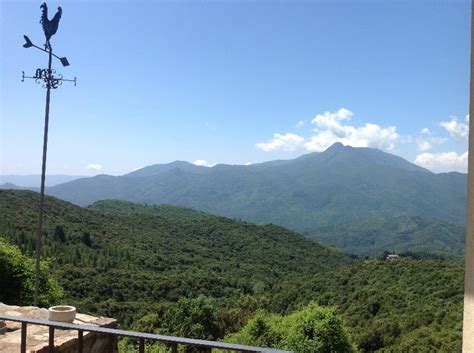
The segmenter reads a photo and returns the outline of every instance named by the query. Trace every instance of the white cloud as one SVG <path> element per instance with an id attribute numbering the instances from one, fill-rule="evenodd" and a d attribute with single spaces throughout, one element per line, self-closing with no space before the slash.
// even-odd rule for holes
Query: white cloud
<path id="1" fill-rule="evenodd" d="M 428 128 L 424 128 L 422 129 L 421 129 L 420 133 L 423 134 L 425 134 L 430 135 L 431 133 L 431 132 Z"/>
<path id="2" fill-rule="evenodd" d="M 414 163 L 426 168 L 434 172 L 447 172 L 451 171 L 466 172 L 467 170 L 468 156 L 467 150 L 464 154 L 459 154 L 455 152 L 431 153 L 423 153 L 417 156 Z"/>
<path id="3" fill-rule="evenodd" d="M 310 122 L 317 126 L 313 131 L 313 135 L 307 139 L 295 134 L 288 133 L 284 134 L 275 134 L 272 139 L 264 143 L 259 143 L 255 146 L 264 151 L 271 151 L 275 150 L 292 151 L 301 148 L 311 151 L 323 151 L 336 142 L 340 142 L 346 145 L 357 147 L 370 147 L 388 150 L 393 150 L 400 139 L 395 126 L 384 127 L 371 123 L 367 123 L 362 126 L 353 126 L 344 123 L 350 121 L 353 115 L 351 111 L 345 108 L 342 108 L 335 112 L 326 112 L 315 116 Z"/>
<path id="4" fill-rule="evenodd" d="M 420 151 L 424 152 L 428 151 L 432 149 L 433 145 L 439 145 L 444 143 L 448 140 L 447 138 L 435 137 L 429 137 L 425 139 L 423 138 L 417 138 L 416 142 Z"/>
<path id="5" fill-rule="evenodd" d="M 429 140 L 432 144 L 439 145 L 444 143 L 449 140 L 447 139 L 449 138 L 436 137 L 430 137 Z"/>
<path id="6" fill-rule="evenodd" d="M 289 151 L 293 151 L 304 146 L 305 140 L 304 138 L 298 135 L 290 133 L 282 134 L 277 133 L 273 135 L 273 138 L 266 142 L 258 143 L 256 145 L 257 148 L 262 150 L 266 152 L 277 150 Z"/>
<path id="7" fill-rule="evenodd" d="M 208 167 L 212 167 L 216 165 L 216 163 L 209 163 L 205 160 L 195 160 L 193 163 L 194 165 Z"/>
<path id="8" fill-rule="evenodd" d="M 383 128 L 378 125 L 370 123 L 366 123 L 363 127 L 356 127 L 348 125 L 342 125 L 338 124 L 331 128 L 323 131 L 317 130 L 315 135 L 304 145 L 309 151 L 321 151 L 332 145 L 333 143 L 338 142 L 355 147 L 370 147 L 388 150 L 393 150 L 400 137 L 397 133 L 395 126 L 390 126 L 386 128 Z"/>
<path id="9" fill-rule="evenodd" d="M 416 138 L 410 135 L 401 135 L 398 141 L 399 143 L 404 144 L 411 144 L 416 142 Z"/>
<path id="10" fill-rule="evenodd" d="M 330 113 L 332 112 L 326 112 L 323 114 L 319 114 L 311 121 L 312 123 L 322 127 L 326 127 L 331 128 L 340 125 L 339 121 L 350 120 L 353 114 L 350 110 L 344 108 L 340 108 L 337 112 Z"/>
<path id="11" fill-rule="evenodd" d="M 418 140 L 417 143 L 419 150 L 423 152 L 428 151 L 432 148 L 432 144 L 429 141 L 425 140 Z"/>
<path id="12" fill-rule="evenodd" d="M 458 117 L 452 116 L 450 121 L 442 122 L 441 121 L 440 126 L 446 130 L 450 135 L 452 137 L 458 139 L 462 139 L 467 138 L 467 137 L 469 133 L 469 126 L 467 123 L 459 122 L 457 118 Z M 470 117 L 466 116 L 465 120 L 468 121 Z"/>
<path id="13" fill-rule="evenodd" d="M 384 128 L 376 124 L 370 123 L 358 127 L 350 125 L 345 125 L 341 122 L 350 120 L 353 114 L 349 109 L 341 108 L 336 113 L 326 112 L 323 114 L 318 114 L 312 121 L 317 127 L 314 131 L 315 133 L 305 145 L 306 149 L 313 151 L 322 151 L 334 143 L 337 142 L 356 147 L 372 147 L 389 150 L 393 150 L 400 137 L 396 131 L 396 126 L 391 126 Z"/>
<path id="14" fill-rule="evenodd" d="M 248 166 L 253 164 L 253 162 L 249 162 L 251 161 L 247 162 L 246 161 L 245 165 Z"/>
<path id="15" fill-rule="evenodd" d="M 102 168 L 101 164 L 88 164 L 87 167 L 87 169 L 97 171 L 101 170 Z"/>
<path id="16" fill-rule="evenodd" d="M 296 125 L 295 124 L 296 128 L 302 128 L 300 127 L 304 126 L 305 122 L 304 120 L 299 120 L 301 121 L 298 121 Z"/>

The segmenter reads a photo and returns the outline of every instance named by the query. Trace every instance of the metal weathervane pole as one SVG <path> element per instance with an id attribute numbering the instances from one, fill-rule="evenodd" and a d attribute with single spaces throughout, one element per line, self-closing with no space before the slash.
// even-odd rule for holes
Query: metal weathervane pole
<path id="1" fill-rule="evenodd" d="M 53 53 L 52 47 L 50 41 L 51 36 L 56 33 L 62 13 L 61 7 L 58 7 L 58 11 L 50 21 L 48 18 L 48 9 L 46 3 L 43 3 L 40 8 L 42 9 L 42 13 L 40 22 L 42 26 L 46 39 L 44 49 L 33 44 L 29 38 L 25 35 L 24 37 L 25 41 L 24 48 L 34 47 L 48 54 L 48 69 L 37 69 L 34 76 L 26 76 L 22 71 L 22 82 L 26 79 L 34 79 L 37 84 L 43 82 L 43 86 L 46 90 L 45 118 L 43 146 L 41 182 L 38 226 L 37 231 L 36 258 L 35 290 L 34 295 L 34 305 L 38 307 L 40 270 L 40 263 L 42 242 L 43 224 L 44 193 L 45 189 L 45 180 L 48 134 L 51 88 L 55 89 L 65 81 L 72 82 L 76 85 L 76 78 L 72 79 L 64 79 L 61 74 L 55 75 L 56 71 L 52 67 L 52 60 L 53 56 L 61 61 L 63 66 L 70 66 L 66 57 L 59 57 Z"/>

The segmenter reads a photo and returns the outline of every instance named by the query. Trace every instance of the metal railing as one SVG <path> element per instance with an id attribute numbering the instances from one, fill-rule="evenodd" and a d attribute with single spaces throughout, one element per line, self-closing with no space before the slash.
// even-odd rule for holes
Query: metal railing
<path id="1" fill-rule="evenodd" d="M 20 353 L 26 353 L 27 329 L 28 324 L 45 326 L 49 327 L 49 353 L 54 353 L 54 335 L 56 329 L 67 330 L 78 330 L 78 338 L 77 353 L 83 353 L 84 348 L 83 339 L 84 332 L 93 332 L 98 334 L 102 334 L 129 338 L 138 340 L 139 344 L 139 353 L 145 353 L 145 341 L 159 342 L 171 346 L 171 353 L 178 353 L 178 345 L 194 346 L 206 353 L 210 353 L 214 348 L 223 350 L 250 353 L 291 353 L 286 351 L 235 344 L 220 342 L 168 336 L 116 329 L 94 326 L 82 325 L 29 318 L 0 315 L 0 320 L 19 322 L 21 323 L 21 332 Z"/>

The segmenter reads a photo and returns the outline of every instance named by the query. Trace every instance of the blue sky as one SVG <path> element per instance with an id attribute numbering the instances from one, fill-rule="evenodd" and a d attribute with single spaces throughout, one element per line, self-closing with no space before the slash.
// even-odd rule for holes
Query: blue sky
<path id="1" fill-rule="evenodd" d="M 464 170 L 466 166 L 469 60 L 470 1 L 115 1 L 74 1 L 48 2 L 51 17 L 59 4 L 64 9 L 58 32 L 51 41 L 57 55 L 68 57 L 71 66 L 63 69 L 58 61 L 55 68 L 66 77 L 78 77 L 78 87 L 66 83 L 52 94 L 47 173 L 77 175 L 122 174 L 146 165 L 182 160 L 203 164 L 226 163 L 244 164 L 282 158 L 291 158 L 313 151 L 321 151 L 334 142 L 380 148 L 437 171 Z M 38 50 L 22 48 L 24 33 L 37 44 L 43 44 L 44 38 L 39 22 L 41 1 L 0 1 L 1 51 L 0 138 L 1 174 L 40 174 L 45 90 L 33 82 L 21 82 L 21 70 L 32 74 L 36 68 L 46 66 L 46 55 Z"/>

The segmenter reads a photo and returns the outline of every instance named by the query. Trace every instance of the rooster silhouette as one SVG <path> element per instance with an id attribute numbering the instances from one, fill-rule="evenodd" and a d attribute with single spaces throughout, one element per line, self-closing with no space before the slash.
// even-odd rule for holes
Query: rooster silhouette
<path id="1" fill-rule="evenodd" d="M 54 17 L 50 21 L 48 18 L 48 8 L 46 3 L 44 3 L 39 7 L 42 9 L 42 13 L 40 22 L 42 25 L 43 30 L 46 38 L 46 43 L 49 43 L 50 38 L 57 32 L 58 27 L 60 18 L 61 18 L 62 12 L 62 8 L 58 6 L 58 10 Z"/>

